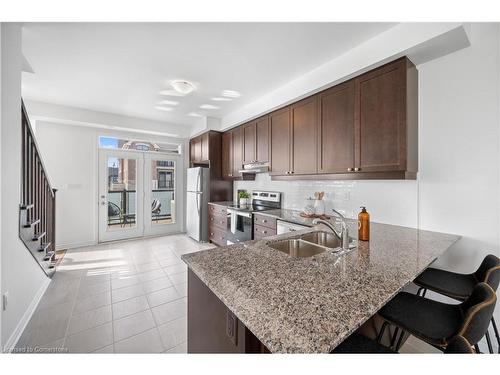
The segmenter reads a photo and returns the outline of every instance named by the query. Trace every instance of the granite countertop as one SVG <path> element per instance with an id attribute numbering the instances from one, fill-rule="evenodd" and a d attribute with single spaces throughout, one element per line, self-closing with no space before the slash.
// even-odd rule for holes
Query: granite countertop
<path id="1" fill-rule="evenodd" d="M 287 209 L 276 209 L 274 210 L 270 210 L 254 212 L 260 215 L 264 215 L 273 217 L 289 222 L 307 226 L 312 227 L 314 226 L 313 222 L 314 218 L 307 218 L 300 216 L 300 211 Z"/>
<path id="2" fill-rule="evenodd" d="M 360 242 L 357 249 L 340 256 L 327 252 L 308 258 L 295 258 L 269 247 L 267 243 L 286 238 L 295 238 L 314 229 L 307 229 L 254 241 L 182 255 L 184 262 L 272 353 L 328 353 L 372 316 L 398 292 L 458 240 L 459 236 L 390 225 L 371 223 L 371 242 Z M 351 221 L 349 225 L 353 234 L 356 223 Z"/>
<path id="3" fill-rule="evenodd" d="M 229 206 L 233 206 L 234 204 L 234 202 L 232 201 L 220 201 L 218 202 L 209 202 L 209 204 L 211 204 L 221 206 L 227 207 Z"/>

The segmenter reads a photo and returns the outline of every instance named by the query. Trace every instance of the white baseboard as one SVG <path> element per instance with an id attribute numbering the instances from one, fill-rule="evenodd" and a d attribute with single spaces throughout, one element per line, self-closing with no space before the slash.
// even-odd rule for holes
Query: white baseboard
<path id="1" fill-rule="evenodd" d="M 51 279 L 47 277 L 46 279 L 35 295 L 27 309 L 11 335 L 4 346 L 3 352 L 11 352 L 14 348 L 25 329 L 47 288 L 51 281 Z"/>
<path id="2" fill-rule="evenodd" d="M 64 250 L 81 247 L 97 245 L 97 242 L 92 240 L 92 241 L 77 242 L 73 243 L 68 243 L 56 244 L 56 250 Z"/>

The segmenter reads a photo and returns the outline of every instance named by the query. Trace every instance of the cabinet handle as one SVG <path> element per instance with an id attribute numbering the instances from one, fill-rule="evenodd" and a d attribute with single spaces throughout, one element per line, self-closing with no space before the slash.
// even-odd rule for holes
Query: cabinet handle
<path id="1" fill-rule="evenodd" d="M 213 231 L 211 234 L 210 232 L 210 236 L 213 236 L 214 235 Z"/>
<path id="2" fill-rule="evenodd" d="M 294 174 L 294 171 L 291 171 L 291 174 Z"/>
<path id="3" fill-rule="evenodd" d="M 361 171 L 361 168 L 354 168 L 354 171 Z"/>
<path id="4" fill-rule="evenodd" d="M 354 170 L 353 168 L 347 168 L 347 171 L 350 172 Z"/>
<path id="5" fill-rule="evenodd" d="M 261 220 L 264 222 L 262 223 L 267 223 L 267 220 L 265 219 Z"/>
<path id="6" fill-rule="evenodd" d="M 264 234 L 267 234 L 267 231 L 263 231 Z"/>

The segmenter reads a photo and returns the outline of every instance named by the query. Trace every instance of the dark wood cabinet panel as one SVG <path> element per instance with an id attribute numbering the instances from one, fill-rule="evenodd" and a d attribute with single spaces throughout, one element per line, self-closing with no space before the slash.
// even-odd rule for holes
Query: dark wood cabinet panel
<path id="1" fill-rule="evenodd" d="M 243 163 L 245 164 L 252 163 L 256 161 L 256 123 L 252 122 L 243 126 L 243 135 L 244 139 L 243 148 Z"/>
<path id="2" fill-rule="evenodd" d="M 277 226 L 277 219 L 273 217 L 271 217 L 267 215 L 254 214 L 254 225 L 264 226 L 265 227 L 276 230 Z"/>
<path id="3" fill-rule="evenodd" d="M 194 161 L 196 162 L 200 162 L 202 159 L 202 146 L 201 139 L 202 138 L 198 137 L 194 139 Z"/>
<path id="4" fill-rule="evenodd" d="M 355 163 L 354 156 L 354 100 L 355 96 L 354 85 L 354 81 L 351 80 L 318 94 L 319 108 L 318 151 L 318 172 L 323 173 L 340 173 L 353 172 Z"/>
<path id="5" fill-rule="evenodd" d="M 406 59 L 402 59 L 365 74 L 355 79 L 356 87 L 356 104 L 357 108 L 356 131 L 356 167 L 359 172 L 378 172 L 383 171 L 406 170 L 406 103 L 405 99 L 406 93 Z"/>
<path id="6" fill-rule="evenodd" d="M 232 151 L 232 132 L 231 131 L 223 133 L 222 138 L 222 175 L 224 179 L 228 179 L 232 178 L 233 167 L 232 158 L 233 160 Z"/>
<path id="7" fill-rule="evenodd" d="M 271 161 L 270 175 L 286 175 L 290 173 L 291 144 L 290 107 L 286 107 L 269 115 L 270 136 L 271 146 Z"/>
<path id="8" fill-rule="evenodd" d="M 209 132 L 206 133 L 200 136 L 201 150 L 201 156 L 200 160 L 203 161 L 209 161 Z"/>
<path id="9" fill-rule="evenodd" d="M 232 173 L 232 177 L 241 177 L 241 173 L 239 172 L 242 168 L 243 162 L 243 127 L 238 127 L 232 131 L 233 136 L 232 139 L 232 166 L 233 170 Z"/>
<path id="10" fill-rule="evenodd" d="M 269 162 L 269 150 L 270 146 L 269 137 L 269 118 L 267 115 L 256 120 L 256 160 L 259 162 Z"/>
<path id="11" fill-rule="evenodd" d="M 299 102 L 291 106 L 292 128 L 292 163 L 291 174 L 315 174 L 317 170 L 317 97 L 316 95 Z"/>

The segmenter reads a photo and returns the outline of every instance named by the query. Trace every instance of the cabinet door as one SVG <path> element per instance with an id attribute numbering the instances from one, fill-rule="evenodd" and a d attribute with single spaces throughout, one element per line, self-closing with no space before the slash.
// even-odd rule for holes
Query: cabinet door
<path id="1" fill-rule="evenodd" d="M 356 88 L 356 159 L 356 167 L 358 171 L 367 172 L 405 170 L 406 166 L 406 119 L 405 102 L 406 60 L 402 59 L 365 74 L 355 80 Z"/>
<path id="2" fill-rule="evenodd" d="M 241 173 L 239 172 L 242 168 L 243 162 L 243 129 L 241 126 L 233 130 L 232 150 L 233 156 L 232 160 L 233 166 L 232 177 L 241 177 Z"/>
<path id="3" fill-rule="evenodd" d="M 223 178 L 227 179 L 232 177 L 232 173 L 233 169 L 232 164 L 232 132 L 230 131 L 222 134 L 222 174 Z"/>
<path id="4" fill-rule="evenodd" d="M 315 174 L 317 171 L 317 118 L 318 111 L 317 106 L 317 95 L 301 101 L 292 106 L 292 165 L 291 174 Z"/>
<path id="5" fill-rule="evenodd" d="M 209 134 L 208 132 L 200 136 L 201 140 L 200 139 L 201 147 L 201 161 L 208 161 L 209 159 Z"/>
<path id="6" fill-rule="evenodd" d="M 270 174 L 275 175 L 284 175 L 289 174 L 290 170 L 291 133 L 290 124 L 290 107 L 285 108 L 277 111 L 269 115 L 269 120 L 271 143 L 271 165 Z"/>
<path id="7" fill-rule="evenodd" d="M 195 162 L 195 140 L 193 139 L 191 139 L 189 144 L 190 152 L 190 161 L 191 163 Z"/>
<path id="8" fill-rule="evenodd" d="M 354 171 L 354 81 L 352 80 L 339 85 L 319 94 L 319 120 L 318 143 L 318 172 L 323 173 L 345 173 Z"/>
<path id="9" fill-rule="evenodd" d="M 256 121 L 256 160 L 259 162 L 269 162 L 269 116 L 265 116 L 260 118 Z"/>
<path id="10" fill-rule="evenodd" d="M 193 139 L 194 151 L 194 161 L 196 162 L 200 162 L 202 159 L 202 149 L 201 138 L 199 137 L 197 137 Z"/>
<path id="11" fill-rule="evenodd" d="M 249 124 L 243 125 L 244 148 L 243 153 L 243 163 L 245 164 L 252 163 L 256 161 L 255 151 L 256 143 L 256 126 L 255 122 Z"/>

